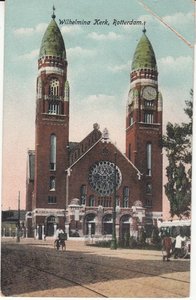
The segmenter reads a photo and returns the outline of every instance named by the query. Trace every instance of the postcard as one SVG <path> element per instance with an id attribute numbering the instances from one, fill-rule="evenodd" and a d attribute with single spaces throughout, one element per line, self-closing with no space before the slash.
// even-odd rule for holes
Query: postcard
<path id="1" fill-rule="evenodd" d="M 190 264 L 192 259 L 192 217 L 193 213 L 192 194 L 192 169 L 194 74 L 195 14 L 195 1 L 187 0 L 94 0 L 50 0 L 34 1 L 20 0 L 6 0 L 5 5 L 3 92 L 2 177 L 2 220 L 1 225 L 2 247 L 2 295 L 24 297 L 64 297 L 175 298 L 189 297 L 193 292 Z"/>

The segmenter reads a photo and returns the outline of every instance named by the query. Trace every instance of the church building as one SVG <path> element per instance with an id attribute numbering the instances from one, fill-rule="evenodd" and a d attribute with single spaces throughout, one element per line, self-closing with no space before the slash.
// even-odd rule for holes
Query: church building
<path id="1" fill-rule="evenodd" d="M 127 103 L 125 136 L 126 134 L 126 154 L 122 153 L 110 139 L 108 129 L 104 129 L 102 133 L 96 120 L 86 137 L 79 142 L 71 142 L 69 138 L 69 107 L 72 103 L 67 74 L 68 62 L 63 38 L 53 13 L 52 18 L 44 34 L 39 53 L 36 98 L 35 150 L 29 150 L 28 155 L 26 189 L 26 226 L 29 236 L 42 239 L 46 236 L 53 236 L 58 228 L 65 230 L 69 236 L 82 236 L 91 235 L 100 236 L 112 234 L 113 216 L 116 221 L 116 238 L 122 238 L 126 232 L 135 237 L 142 226 L 151 226 L 162 217 L 162 151 L 161 147 L 162 131 L 162 98 L 159 90 L 157 65 L 154 51 L 144 29 L 134 54 L 130 76 L 130 88 Z"/>

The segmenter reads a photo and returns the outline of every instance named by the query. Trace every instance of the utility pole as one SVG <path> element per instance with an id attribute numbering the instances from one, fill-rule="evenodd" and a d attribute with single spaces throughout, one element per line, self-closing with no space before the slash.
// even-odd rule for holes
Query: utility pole
<path id="1" fill-rule="evenodd" d="M 19 190 L 18 197 L 18 216 L 17 229 L 17 233 L 16 242 L 20 242 L 20 192 Z"/>
<path id="2" fill-rule="evenodd" d="M 110 247 L 112 250 L 117 249 L 116 231 L 116 160 L 117 154 L 115 151 L 114 156 L 114 187 L 113 204 L 113 214 L 112 212 L 113 217 L 112 236 L 111 245 Z"/>

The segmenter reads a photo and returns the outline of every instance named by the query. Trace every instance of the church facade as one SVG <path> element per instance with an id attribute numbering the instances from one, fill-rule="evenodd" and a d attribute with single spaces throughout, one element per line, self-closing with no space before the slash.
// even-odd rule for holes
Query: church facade
<path id="1" fill-rule="evenodd" d="M 144 29 L 143 34 L 135 50 L 130 77 L 130 90 L 128 96 L 126 117 L 126 154 L 122 153 L 110 139 L 108 129 L 101 132 L 98 123 L 93 124 L 92 131 L 79 143 L 69 141 L 69 107 L 71 99 L 67 74 L 68 65 L 63 37 L 57 24 L 54 13 L 43 37 L 39 54 L 36 99 L 35 150 L 28 150 L 28 162 L 26 186 L 26 226 L 29 236 L 40 238 L 47 236 L 53 236 L 58 228 L 62 228 L 71 236 L 81 236 L 91 235 L 100 236 L 112 234 L 113 217 L 115 220 L 116 238 L 121 238 L 127 233 L 135 237 L 142 226 L 150 226 L 162 217 L 162 151 L 161 147 L 162 129 L 162 99 L 158 84 L 158 73 L 155 55 L 151 44 Z"/>

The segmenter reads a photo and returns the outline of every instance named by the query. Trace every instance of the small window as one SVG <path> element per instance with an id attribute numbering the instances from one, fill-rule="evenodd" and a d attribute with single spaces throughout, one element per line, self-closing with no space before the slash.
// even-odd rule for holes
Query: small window
<path id="1" fill-rule="evenodd" d="M 146 188 L 146 193 L 148 194 L 152 194 L 152 184 L 151 183 L 147 183 Z"/>
<path id="2" fill-rule="evenodd" d="M 91 195 L 89 198 L 89 205 L 90 207 L 94 207 L 95 205 L 95 200 L 94 195 Z"/>
<path id="3" fill-rule="evenodd" d="M 148 207 L 152 207 L 152 199 L 146 199 L 146 206 Z"/>
<path id="4" fill-rule="evenodd" d="M 126 208 L 128 207 L 129 203 L 129 188 L 128 187 L 124 187 L 123 192 L 123 207 Z"/>
<path id="5" fill-rule="evenodd" d="M 133 114 L 131 114 L 129 118 L 129 125 L 132 125 L 133 123 Z"/>
<path id="6" fill-rule="evenodd" d="M 51 177 L 50 178 L 50 191 L 55 191 L 56 187 L 56 180 L 54 176 L 53 176 Z"/>
<path id="7" fill-rule="evenodd" d="M 81 205 L 85 205 L 86 203 L 87 189 L 86 185 L 82 185 L 80 189 L 80 203 Z"/>
<path id="8" fill-rule="evenodd" d="M 56 196 L 48 196 L 48 204 L 56 204 L 57 200 L 56 202 Z"/>

